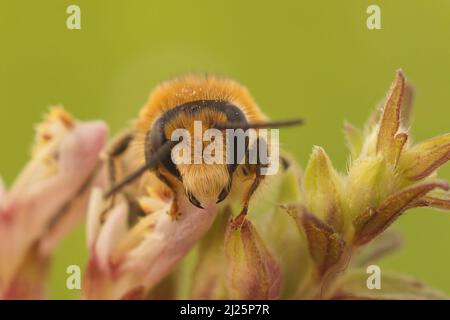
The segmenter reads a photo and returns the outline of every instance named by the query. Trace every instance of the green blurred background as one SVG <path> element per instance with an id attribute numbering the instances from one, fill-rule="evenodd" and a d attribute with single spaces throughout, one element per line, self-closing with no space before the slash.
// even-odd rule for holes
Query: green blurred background
<path id="1" fill-rule="evenodd" d="M 151 88 L 161 81 L 187 72 L 208 72 L 230 76 L 247 85 L 261 106 L 272 118 L 304 117 L 308 124 L 300 129 L 283 131 L 281 137 L 284 148 L 292 152 L 304 166 L 313 145 L 323 145 L 340 171 L 345 169 L 347 156 L 342 133 L 344 119 L 361 126 L 373 107 L 385 94 L 397 68 L 401 67 L 417 89 L 415 116 L 412 132 L 416 141 L 450 131 L 450 0 L 421 1 L 399 0 L 393 1 L 337 0 L 295 1 L 181 1 L 43 0 L 37 1 L 1 0 L 0 5 L 0 172 L 6 182 L 10 184 L 28 158 L 33 134 L 33 124 L 37 122 L 50 104 L 64 104 L 69 111 L 81 119 L 101 118 L 108 122 L 113 133 L 128 125 L 146 99 Z M 418 277 L 450 294 L 450 214 L 417 208 L 401 218 L 396 225 L 406 237 L 406 248 L 385 261 L 383 265 Z M 86 260 L 84 226 L 80 226 L 62 243 L 55 257 L 51 277 L 51 298 L 75 298 L 79 293 L 65 289 L 66 265 L 75 264 L 84 265 Z M 379 4 L 382 15 L 382 30 L 369 31 L 366 27 L 366 8 L 371 4 Z M 66 25 L 66 7 L 74 3 L 81 7 L 82 30 L 67 30 Z M 439 171 L 442 177 L 450 179 L 450 165 Z"/>

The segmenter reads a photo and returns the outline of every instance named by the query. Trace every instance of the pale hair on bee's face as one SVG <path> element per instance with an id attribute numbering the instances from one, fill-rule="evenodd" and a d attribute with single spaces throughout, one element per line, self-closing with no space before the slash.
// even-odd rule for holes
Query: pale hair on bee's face
<path id="1" fill-rule="evenodd" d="M 230 182 L 230 175 L 228 171 L 228 166 L 224 164 L 207 165 L 203 164 L 181 164 L 177 166 L 181 176 L 186 194 L 191 194 L 201 202 L 213 200 L 216 201 L 223 189 L 227 188 Z"/>

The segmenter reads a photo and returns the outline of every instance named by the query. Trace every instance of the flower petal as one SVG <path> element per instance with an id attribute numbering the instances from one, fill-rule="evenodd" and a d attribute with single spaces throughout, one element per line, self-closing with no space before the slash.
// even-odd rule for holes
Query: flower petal
<path id="1" fill-rule="evenodd" d="M 394 82 L 392 85 L 384 106 L 379 128 L 376 151 L 382 153 L 390 163 L 395 163 L 397 147 L 394 139 L 400 125 L 400 111 L 405 85 L 405 78 L 402 72 L 398 71 Z"/>
<path id="2" fill-rule="evenodd" d="M 318 271 L 319 275 L 323 275 L 340 261 L 343 256 L 345 249 L 345 242 L 340 234 L 336 233 L 332 227 L 320 220 L 314 215 L 310 213 L 304 208 L 300 207 L 296 219 L 298 225 L 304 232 L 308 241 L 309 251 Z"/>
<path id="3" fill-rule="evenodd" d="M 42 132 L 42 142 L 38 131 L 37 143 L 34 149 L 32 160 L 28 163 L 14 183 L 10 191 L 3 199 L 0 211 L 0 229 L 1 237 L 8 240 L 1 243 L 0 248 L 0 287 L 12 280 L 19 267 L 28 254 L 30 250 L 37 250 L 42 254 L 51 254 L 47 250 L 39 251 L 39 247 L 35 246 L 37 242 L 45 242 L 45 238 L 49 233 L 49 228 L 53 229 L 55 221 L 57 221 L 71 199 L 81 190 L 93 173 L 97 165 L 99 153 L 105 142 L 107 129 L 103 122 L 75 122 L 65 118 L 66 113 L 55 112 L 45 124 L 52 135 L 48 136 Z"/>
<path id="4" fill-rule="evenodd" d="M 274 299 L 279 296 L 281 279 L 280 268 L 277 262 L 269 252 L 250 221 L 246 218 L 240 227 L 234 228 L 234 223 L 229 223 L 225 243 L 225 249 L 227 260 L 228 277 L 227 282 L 229 293 L 231 299 Z"/>
<path id="5" fill-rule="evenodd" d="M 328 156 L 322 148 L 315 146 L 306 169 L 304 179 L 304 188 L 306 192 L 306 207 L 312 212 L 332 226 L 337 230 L 341 229 L 343 225 L 343 218 L 340 192 L 342 188 L 342 182 L 340 177 L 334 168 Z"/>
<path id="6" fill-rule="evenodd" d="M 353 162 L 349 170 L 346 181 L 345 200 L 348 207 L 348 212 L 349 220 L 352 220 L 368 207 L 372 206 L 376 206 L 392 191 L 392 173 L 384 158 L 380 155 L 377 156 L 360 158 Z"/>
<path id="7" fill-rule="evenodd" d="M 41 239 L 39 245 L 39 251 L 44 255 L 49 255 L 64 236 L 71 231 L 73 227 L 79 223 L 87 213 L 88 224 L 92 224 L 92 217 L 89 217 L 89 207 L 91 199 L 91 194 L 95 188 L 99 189 L 97 196 L 97 200 L 100 205 L 103 199 L 100 189 L 105 187 L 107 179 L 106 170 L 106 166 L 98 170 L 94 170 L 91 175 L 73 198 L 69 200 L 59 212 L 51 219 L 46 236 Z M 99 224 L 100 220 L 101 208 L 97 208 L 98 212 L 96 212 L 98 221 Z M 93 237 L 91 227 L 87 228 L 88 237 Z M 89 244 L 89 249 L 92 247 Z"/>
<path id="8" fill-rule="evenodd" d="M 50 222 L 46 235 L 39 241 L 39 245 L 37 249 L 42 256 L 49 256 L 66 234 L 67 234 L 81 221 L 85 214 L 91 188 L 87 187 L 84 191 L 69 202 Z"/>
<path id="9" fill-rule="evenodd" d="M 436 209 L 446 210 L 450 210 L 450 195 L 446 195 L 448 196 L 437 197 L 433 196 L 428 196 L 422 197 L 418 203 L 416 203 L 417 206 L 421 206 L 432 207 Z"/>
<path id="10" fill-rule="evenodd" d="M 30 250 L 15 273 L 15 277 L 10 282 L 8 287 L 4 288 L 0 287 L 0 300 L 22 300 L 27 299 L 37 300 L 45 298 L 46 288 L 46 283 L 49 266 L 49 258 L 39 254 L 37 250 Z"/>
<path id="11" fill-rule="evenodd" d="M 98 188 L 93 188 L 91 193 L 87 211 L 87 215 L 86 230 L 87 242 L 89 250 L 93 250 L 98 234 L 101 224 L 101 218 L 103 207 L 103 194 L 102 189 L 97 187 Z"/>
<path id="12" fill-rule="evenodd" d="M 47 177 L 43 177 L 36 181 L 28 181 L 27 178 L 33 179 L 27 172 L 31 168 L 38 166 L 40 159 L 33 159 L 18 179 L 18 183 L 13 185 L 7 199 L 10 204 L 15 203 L 22 209 L 22 213 L 27 215 L 26 223 L 36 233 L 41 232 L 48 224 L 51 220 L 82 187 L 89 178 L 96 167 L 98 160 L 99 153 L 105 142 L 106 136 L 106 128 L 104 124 L 99 122 L 91 122 L 87 123 L 77 123 L 71 132 L 62 140 L 60 145 L 56 151 L 58 155 L 58 172 L 54 175 Z"/>
<path id="13" fill-rule="evenodd" d="M 439 167 L 450 160 L 450 133 L 444 135 L 432 138 L 416 145 L 404 152 L 404 153 L 400 159 L 400 167 L 404 175 L 411 180 L 419 180 L 428 176 Z"/>
<path id="14" fill-rule="evenodd" d="M 132 278 L 129 283 L 135 283 L 135 285 L 144 285 L 147 290 L 151 288 L 159 282 L 174 269 L 177 264 L 209 229 L 216 215 L 217 206 L 213 203 L 208 204 L 204 204 L 205 209 L 200 209 L 192 205 L 185 196 L 180 196 L 177 202 L 180 215 L 176 220 L 168 213 L 171 209 L 171 203 L 166 204 L 164 208 L 147 216 L 138 223 L 145 223 L 150 229 L 143 228 L 141 233 L 136 234 L 132 234 L 133 230 L 129 232 L 127 237 L 138 237 L 143 236 L 142 240 L 125 251 L 124 259 L 119 268 L 119 272 L 125 275 L 132 273 Z M 123 251 L 122 242 L 119 247 L 119 251 Z M 124 243 L 130 242 L 126 237 Z M 152 220 L 146 221 L 147 217 Z M 133 229 L 139 227 L 137 224 Z"/>
<path id="15" fill-rule="evenodd" d="M 445 190 L 448 190 L 449 187 L 447 182 L 439 180 L 417 184 L 403 190 L 389 197 L 385 200 L 376 208 L 369 208 L 362 214 L 357 217 L 353 222 L 355 229 L 355 233 L 353 243 L 357 245 L 361 245 L 368 242 L 383 231 L 407 209 L 409 209 L 418 200 L 432 190 L 438 188 Z"/>
<path id="16" fill-rule="evenodd" d="M 415 92 L 414 88 L 410 82 L 406 81 L 404 89 L 403 97 L 401 105 L 400 123 L 402 127 L 406 130 L 408 129 L 411 123 L 411 117 L 413 106 L 415 96 Z"/>
<path id="17" fill-rule="evenodd" d="M 103 272 L 109 272 L 111 265 L 111 256 L 113 251 L 125 235 L 128 229 L 128 205 L 125 201 L 121 201 L 114 206 L 108 214 L 109 215 L 106 221 L 102 227 L 98 236 L 95 247 L 95 257 L 97 258 L 98 266 Z"/>
<path id="18" fill-rule="evenodd" d="M 389 160 L 392 162 L 396 167 L 398 162 L 406 143 L 408 139 L 408 134 L 403 132 L 399 132 L 401 133 L 396 134 L 394 138 L 393 152 L 392 156 L 393 158 Z"/>

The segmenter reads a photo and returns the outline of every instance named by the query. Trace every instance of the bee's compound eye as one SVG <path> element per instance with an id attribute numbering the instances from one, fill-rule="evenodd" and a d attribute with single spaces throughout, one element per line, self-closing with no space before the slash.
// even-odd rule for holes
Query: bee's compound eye
<path id="1" fill-rule="evenodd" d="M 194 198 L 196 197 L 191 194 L 193 193 L 188 192 L 187 195 L 188 198 L 191 203 L 195 206 L 201 209 L 205 209 L 201 206 L 201 204 L 198 200 L 198 199 Z"/>
<path id="2" fill-rule="evenodd" d="M 228 195 L 230 191 L 230 188 L 229 187 L 223 188 L 217 199 L 216 203 L 219 203 L 223 201 Z"/>

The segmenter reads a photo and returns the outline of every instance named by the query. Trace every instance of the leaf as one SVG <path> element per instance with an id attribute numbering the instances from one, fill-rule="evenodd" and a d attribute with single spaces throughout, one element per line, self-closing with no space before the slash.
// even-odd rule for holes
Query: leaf
<path id="1" fill-rule="evenodd" d="M 310 212 L 312 212 L 337 230 L 341 230 L 344 222 L 343 220 L 342 207 L 340 196 L 342 188 L 342 182 L 340 177 L 334 168 L 328 156 L 322 148 L 318 146 L 314 147 L 305 171 L 304 182 L 304 187 L 306 195 L 306 206 Z"/>
<path id="2" fill-rule="evenodd" d="M 411 115 L 415 96 L 415 92 L 414 88 L 410 82 L 406 81 L 404 91 L 403 97 L 401 105 L 400 123 L 402 127 L 406 129 L 410 126 L 411 122 Z"/>
<path id="3" fill-rule="evenodd" d="M 398 145 L 399 143 L 395 137 L 400 125 L 400 109 L 404 92 L 405 84 L 405 78 L 402 72 L 398 71 L 394 82 L 392 85 L 383 109 L 383 113 L 380 122 L 380 126 L 378 134 L 376 152 L 382 153 L 390 163 L 394 164 L 398 156 Z"/>
<path id="4" fill-rule="evenodd" d="M 430 191 L 437 188 L 448 190 L 449 187 L 446 181 L 439 180 L 435 180 L 431 182 L 421 183 L 414 185 L 388 197 L 377 208 L 369 208 L 354 220 L 355 233 L 353 241 L 354 245 L 361 245 L 368 242 L 383 231 L 407 209 L 411 208 L 420 198 L 424 196 Z"/>
<path id="5" fill-rule="evenodd" d="M 428 176 L 439 167 L 450 160 L 450 133 L 444 135 L 438 136 L 427 140 L 421 143 L 415 145 L 411 148 L 405 151 L 403 155 L 401 156 L 399 165 L 403 174 L 410 180 L 419 180 Z"/>
<path id="6" fill-rule="evenodd" d="M 301 197 L 300 182 L 300 174 L 298 168 L 293 168 L 294 166 L 292 163 L 289 168 L 281 175 L 281 179 L 280 184 L 278 188 L 277 201 L 279 203 L 290 203 L 298 201 Z"/>
<path id="7" fill-rule="evenodd" d="M 450 210 L 450 199 L 445 199 L 433 197 L 429 197 L 427 196 L 422 199 L 426 205 L 427 206 L 432 207 L 438 209 L 446 210 Z"/>
<path id="8" fill-rule="evenodd" d="M 394 138 L 393 153 L 393 158 L 389 160 L 392 163 L 396 166 L 398 162 L 406 143 L 408 139 L 408 134 L 402 132 L 397 134 Z"/>
<path id="9" fill-rule="evenodd" d="M 339 262 L 344 252 L 345 247 L 345 243 L 340 234 L 336 233 L 333 228 L 322 221 L 312 214 L 308 212 L 304 208 L 300 208 L 301 212 L 297 216 L 297 222 L 299 227 L 304 231 L 308 241 L 309 252 L 317 268 L 319 275 L 324 275 L 328 270 Z"/>
<path id="10" fill-rule="evenodd" d="M 371 290 L 367 288 L 367 280 L 370 275 L 363 270 L 354 270 L 346 275 L 339 282 L 331 299 L 371 299 L 394 300 L 411 300 L 440 299 L 450 299 L 445 294 L 437 290 L 430 288 L 423 283 L 411 277 L 391 272 L 381 272 L 381 289 L 373 289 Z"/>
<path id="11" fill-rule="evenodd" d="M 446 210 L 450 210 L 450 192 L 446 192 L 441 190 L 433 190 L 419 200 L 415 203 L 413 204 L 417 207 L 431 207 L 437 209 Z"/>
<path id="12" fill-rule="evenodd" d="M 277 262 L 269 252 L 250 221 L 246 218 L 243 222 L 240 228 L 234 228 L 233 223 L 229 222 L 225 243 L 225 249 L 227 261 L 227 284 L 230 299 L 276 299 L 280 293 L 280 287 L 281 277 L 280 268 Z"/>
<path id="13" fill-rule="evenodd" d="M 365 211 L 367 207 L 373 207 L 380 203 L 387 195 L 389 190 L 388 187 L 392 182 L 392 173 L 385 160 L 382 156 L 379 155 L 374 157 L 368 157 L 360 158 L 355 161 L 353 161 L 347 176 L 345 188 L 345 199 L 347 207 L 348 219 L 352 220 L 361 213 Z"/>

